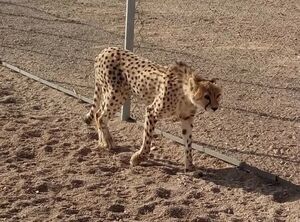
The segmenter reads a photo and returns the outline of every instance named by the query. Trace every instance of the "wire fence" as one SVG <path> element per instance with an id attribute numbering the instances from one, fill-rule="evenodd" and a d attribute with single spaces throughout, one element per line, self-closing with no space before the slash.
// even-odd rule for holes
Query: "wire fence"
<path id="1" fill-rule="evenodd" d="M 295 19 L 297 10 L 293 9 L 292 3 L 281 5 L 274 3 L 223 1 L 198 1 L 194 0 L 184 1 L 149 1 L 139 0 L 136 5 L 135 36 L 135 45 L 134 50 L 137 54 L 166 65 L 178 60 L 184 61 L 196 68 L 200 74 L 208 78 L 218 77 L 224 92 L 222 108 L 219 112 L 213 114 L 200 111 L 196 118 L 194 133 L 195 142 L 247 162 L 259 168 L 279 175 L 299 185 L 300 166 L 299 146 L 300 110 L 299 45 L 296 41 L 299 21 Z M 75 91 L 80 94 L 92 98 L 94 81 L 93 62 L 97 54 L 104 48 L 110 45 L 123 47 L 124 40 L 125 2 L 116 0 L 107 2 L 89 1 L 81 1 L 81 4 L 57 1 L 43 2 L 39 4 L 0 2 L 1 34 L 0 50 L 2 59 L 36 74 L 43 78 Z M 163 120 L 157 126 L 165 131 L 180 136 L 179 124 L 175 123 L 170 120 Z M 136 98 L 132 98 L 132 116 L 143 122 L 144 106 Z"/>
<path id="2" fill-rule="evenodd" d="M 299 113 L 295 110 L 299 105 L 299 101 L 290 102 L 289 109 L 275 109 L 279 106 L 278 102 L 261 99 L 270 93 L 270 98 L 283 95 L 292 100 L 299 96 L 299 87 L 288 80 L 296 75 L 295 71 L 284 69 L 279 71 L 275 68 L 282 64 L 277 58 L 281 56 L 292 60 L 283 47 L 279 45 L 278 36 L 263 36 L 268 30 L 265 18 L 254 19 L 250 12 L 262 12 L 255 3 L 251 3 L 243 9 L 242 5 L 233 5 L 231 12 L 225 11 L 230 5 L 224 8 L 219 5 L 209 5 L 208 9 L 216 13 L 211 14 L 204 10 L 199 13 L 199 8 L 193 9 L 184 3 L 179 3 L 168 17 L 157 15 L 159 22 L 155 24 L 146 21 L 156 16 L 154 12 L 159 11 L 158 6 L 141 1 L 137 8 L 138 17 L 137 22 L 137 52 L 143 54 L 157 61 L 167 64 L 176 60 L 184 60 L 198 69 L 200 73 L 208 77 L 218 77 L 223 85 L 225 100 L 222 105 L 222 111 L 216 115 L 201 113 L 196 118 L 194 137 L 196 143 L 213 149 L 252 164 L 266 171 L 272 171 L 292 180 L 299 176 L 299 169 L 296 165 L 300 163 L 300 156 L 290 150 L 299 146 L 299 134 L 295 125 L 299 126 Z M 152 37 L 148 34 L 153 32 L 153 27 L 159 27 L 159 23 L 173 23 L 165 20 L 176 20 L 170 40 L 163 42 L 158 40 L 156 36 Z M 169 121 L 165 121 L 158 127 L 180 137 L 179 125 Z M 136 101 L 133 108 L 133 113 L 137 119 L 142 120 L 144 107 Z M 270 127 L 291 135 L 285 137 L 286 141 L 279 144 L 275 135 L 284 136 L 276 130 L 272 131 Z M 251 32 L 246 34 L 244 29 L 235 27 L 234 22 L 242 26 L 254 22 L 245 28 Z M 202 26 L 198 24 L 209 23 L 208 27 L 195 31 L 191 27 Z M 158 35 L 163 36 L 168 29 L 163 25 Z M 293 50 L 293 43 L 288 40 L 279 39 L 286 44 L 291 44 L 289 50 Z M 281 26 L 286 26 L 289 21 L 281 21 Z M 200 40 L 200 47 L 189 47 L 197 44 Z M 265 11 L 269 11 L 270 6 L 265 5 Z M 294 139 L 294 144 L 289 143 L 289 138 Z M 177 18 L 183 18 L 183 23 L 178 22 Z M 282 71 L 288 71 L 288 75 L 282 75 Z M 293 78 L 298 84 L 300 78 Z M 246 35 L 255 33 L 252 38 Z M 266 40 L 270 40 L 270 45 L 266 44 Z M 213 44 L 206 42 L 212 39 Z M 286 172 L 294 172 L 293 176 Z M 224 31 L 218 36 L 219 30 Z M 294 28 L 289 31 L 294 34 Z M 299 65 L 294 67 L 299 71 Z M 257 38 L 261 41 L 252 41 Z M 184 18 L 187 13 L 189 18 Z M 277 107 L 272 109 L 272 104 Z M 265 32 L 258 32 L 263 29 Z M 269 55 L 272 59 L 268 60 Z M 286 61 L 286 65 L 290 62 Z"/>

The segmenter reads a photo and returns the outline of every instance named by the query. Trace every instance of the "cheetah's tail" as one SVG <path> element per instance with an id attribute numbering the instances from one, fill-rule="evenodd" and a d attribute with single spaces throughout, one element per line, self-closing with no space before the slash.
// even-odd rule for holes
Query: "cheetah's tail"
<path id="1" fill-rule="evenodd" d="M 85 115 L 83 119 L 86 124 L 90 125 L 95 118 L 95 112 L 99 111 L 98 110 L 101 98 L 101 87 L 96 82 L 95 87 L 94 95 L 93 102 L 93 103 L 89 112 Z"/>

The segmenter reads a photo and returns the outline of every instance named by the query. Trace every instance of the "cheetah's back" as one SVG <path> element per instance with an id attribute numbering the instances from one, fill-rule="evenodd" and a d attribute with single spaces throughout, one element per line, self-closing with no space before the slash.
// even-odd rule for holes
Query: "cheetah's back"
<path id="1" fill-rule="evenodd" d="M 96 81 L 100 83 L 104 88 L 116 89 L 128 94 L 130 93 L 134 94 L 143 99 L 146 104 L 150 103 L 154 100 L 155 96 L 159 94 L 165 85 L 167 74 L 166 75 L 167 69 L 166 68 L 151 61 L 138 56 L 129 51 L 113 47 L 110 47 L 102 51 L 96 59 L 95 65 L 96 77 Z"/>

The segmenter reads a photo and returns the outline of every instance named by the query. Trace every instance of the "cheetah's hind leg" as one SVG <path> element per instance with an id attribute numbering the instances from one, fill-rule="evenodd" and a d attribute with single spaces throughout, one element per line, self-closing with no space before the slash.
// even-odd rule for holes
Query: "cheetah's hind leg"
<path id="1" fill-rule="evenodd" d="M 103 123 L 101 128 L 101 126 L 97 127 L 98 135 L 98 147 L 101 148 L 105 148 L 112 149 L 114 147 L 112 138 L 107 127 L 108 126 L 105 126 L 106 130 L 105 128 L 106 134 L 103 133 L 104 130 L 102 129 L 104 128 L 103 125 L 104 125 Z"/>
<path id="2" fill-rule="evenodd" d="M 111 149 L 114 147 L 113 140 L 110 133 L 107 125 L 110 118 L 109 117 L 109 113 L 107 107 L 107 105 L 104 100 L 101 105 L 101 106 L 100 110 L 99 108 L 95 115 L 96 121 L 96 126 L 98 134 L 98 147 L 101 148 L 106 148 Z"/>
<path id="3" fill-rule="evenodd" d="M 94 94 L 93 103 L 90 110 L 83 118 L 84 122 L 89 125 L 91 125 L 92 121 L 95 120 L 96 120 L 95 113 L 96 112 L 99 110 L 99 106 L 101 101 L 101 87 L 99 83 L 96 83 L 95 85 L 95 89 Z"/>
<path id="4" fill-rule="evenodd" d="M 125 101 L 128 96 L 127 92 L 123 93 L 119 92 L 116 89 L 115 91 L 111 91 L 104 94 L 103 97 L 104 98 L 101 102 L 100 108 L 98 110 L 95 115 L 96 120 L 96 124 L 99 138 L 99 147 L 102 148 L 104 147 L 110 149 L 114 148 L 113 140 L 108 127 L 108 122 L 113 118 L 116 113 L 121 107 Z"/>

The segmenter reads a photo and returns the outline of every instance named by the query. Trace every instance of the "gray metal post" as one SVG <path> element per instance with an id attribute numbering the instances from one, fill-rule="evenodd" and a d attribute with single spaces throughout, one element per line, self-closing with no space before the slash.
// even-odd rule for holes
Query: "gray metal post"
<path id="1" fill-rule="evenodd" d="M 134 41 L 134 25 L 135 5 L 135 0 L 127 0 L 126 3 L 126 15 L 125 34 L 125 43 L 124 48 L 128 50 L 133 51 Z M 121 120 L 124 121 L 130 121 L 130 98 L 128 98 L 122 107 L 121 112 Z"/>

